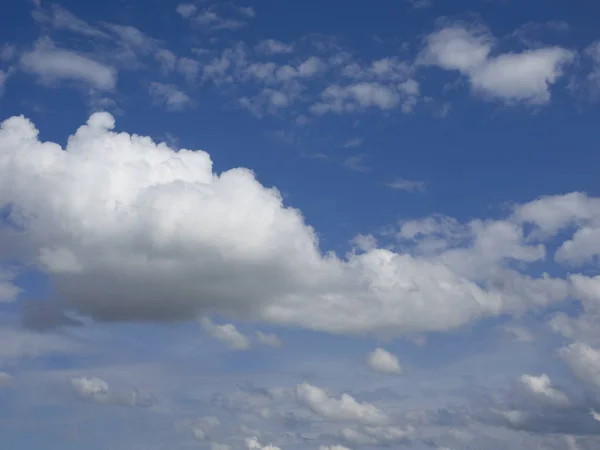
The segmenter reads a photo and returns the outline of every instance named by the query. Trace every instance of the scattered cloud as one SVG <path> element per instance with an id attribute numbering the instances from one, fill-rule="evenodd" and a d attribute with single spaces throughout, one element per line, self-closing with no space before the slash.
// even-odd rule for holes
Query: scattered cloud
<path id="1" fill-rule="evenodd" d="M 342 160 L 342 166 L 347 169 L 359 172 L 365 172 L 371 170 L 369 166 L 364 163 L 365 155 L 361 154 L 350 156 Z"/>
<path id="2" fill-rule="evenodd" d="M 353 138 L 346 141 L 343 146 L 345 148 L 354 148 L 359 147 L 363 144 L 364 140 L 360 138 Z"/>
<path id="3" fill-rule="evenodd" d="M 523 386 L 532 394 L 537 398 L 554 405 L 559 406 L 565 406 L 570 403 L 568 397 L 562 392 L 553 387 L 550 379 L 548 375 L 543 374 L 539 376 L 523 375 L 520 380 Z"/>
<path id="4" fill-rule="evenodd" d="M 270 55 L 281 54 L 291 54 L 294 50 L 294 46 L 291 44 L 286 44 L 280 41 L 272 39 L 268 39 L 260 42 L 256 46 L 256 51 L 262 54 Z"/>
<path id="5" fill-rule="evenodd" d="M 182 17 L 187 19 L 194 15 L 197 11 L 197 7 L 196 6 L 192 4 L 182 3 L 183 4 L 179 4 L 176 8 L 176 12 L 182 16 Z"/>
<path id="6" fill-rule="evenodd" d="M 367 363 L 372 370 L 386 374 L 400 374 L 403 372 L 398 359 L 395 355 L 381 348 L 377 348 L 367 356 Z"/>
<path id="7" fill-rule="evenodd" d="M 386 184 L 386 186 L 392 189 L 401 191 L 412 192 L 425 192 L 427 188 L 427 183 L 423 181 L 418 181 L 401 178 L 397 178 L 391 182 Z"/>
<path id="8" fill-rule="evenodd" d="M 207 318 L 203 318 L 200 322 L 205 331 L 209 333 L 214 338 L 223 342 L 232 350 L 248 350 L 251 346 L 250 340 L 245 335 L 238 331 L 236 327 L 232 324 L 217 325 Z"/>
<path id="9" fill-rule="evenodd" d="M 366 402 L 358 402 L 351 396 L 344 393 L 339 399 L 331 396 L 324 390 L 305 382 L 296 386 L 296 393 L 298 400 L 310 408 L 314 413 L 327 419 L 348 420 L 370 425 L 376 425 L 384 423 L 388 420 L 387 416 L 380 410 L 373 405 Z"/>
<path id="10" fill-rule="evenodd" d="M 20 62 L 21 68 L 25 71 L 37 75 L 42 82 L 49 83 L 66 80 L 83 83 L 87 86 L 100 91 L 110 91 L 115 88 L 117 80 L 117 72 L 115 68 L 94 60 L 84 55 L 71 51 L 56 48 L 50 39 L 42 39 L 36 43 L 34 49 L 21 55 Z"/>
<path id="11" fill-rule="evenodd" d="M 175 86 L 170 84 L 166 84 L 158 82 L 151 82 L 149 85 L 149 92 L 156 104 L 164 105 L 168 111 L 181 111 L 192 104 L 191 98 L 186 94 Z"/>
<path id="12" fill-rule="evenodd" d="M 521 102 L 538 105 L 548 103 L 550 99 L 550 88 L 563 74 L 563 67 L 573 60 L 575 55 L 572 51 L 559 47 L 547 47 L 515 53 L 507 53 L 491 56 L 496 40 L 487 28 L 480 25 L 468 27 L 461 24 L 447 26 L 427 36 L 425 40 L 425 46 L 417 60 L 418 65 L 437 66 L 446 70 L 456 70 L 468 77 L 473 91 L 485 98 L 500 99 L 508 103 Z"/>

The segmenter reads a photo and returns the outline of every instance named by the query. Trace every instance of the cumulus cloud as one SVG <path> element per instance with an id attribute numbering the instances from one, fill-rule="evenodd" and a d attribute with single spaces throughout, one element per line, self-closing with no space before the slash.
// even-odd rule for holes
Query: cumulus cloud
<path id="1" fill-rule="evenodd" d="M 397 356 L 381 348 L 377 348 L 367 356 L 367 364 L 375 371 L 387 374 L 402 374 L 402 369 Z"/>
<path id="2" fill-rule="evenodd" d="M 469 27 L 460 24 L 449 25 L 427 36 L 425 40 L 425 46 L 417 60 L 417 64 L 438 66 L 446 70 L 456 70 L 468 77 L 473 91 L 485 97 L 503 100 L 507 102 L 524 102 L 532 104 L 544 104 L 550 102 L 550 88 L 563 74 L 563 67 L 574 59 L 575 55 L 572 51 L 559 47 L 549 47 L 523 51 L 519 53 L 492 54 L 496 40 L 485 27 L 479 26 Z"/>
<path id="3" fill-rule="evenodd" d="M 102 91 L 111 91 L 116 87 L 117 73 L 115 69 L 76 52 L 56 48 L 50 39 L 39 40 L 31 52 L 27 52 L 21 55 L 20 62 L 21 68 L 25 71 L 36 75 L 44 82 L 48 83 L 65 80 L 83 83 L 92 88 Z"/>
<path id="4" fill-rule="evenodd" d="M 65 149 L 51 142 L 40 142 L 34 125 L 23 117 L 9 118 L 0 127 L 0 206 L 10 206 L 11 242 L 17 261 L 37 267 L 50 277 L 56 295 L 66 306 L 100 321 L 148 320 L 187 320 L 217 313 L 238 320 L 251 319 L 341 333 L 379 332 L 396 334 L 448 330 L 485 317 L 526 311 L 566 299 L 569 294 L 569 280 L 528 276 L 507 265 L 507 261 L 534 262 L 545 257 L 545 245 L 525 239 L 523 223 L 535 221 L 539 229 L 553 229 L 560 224 L 581 222 L 599 200 L 583 196 L 583 210 L 573 209 L 569 199 L 551 198 L 515 207 L 515 212 L 505 220 L 486 221 L 474 220 L 467 224 L 425 218 L 410 234 L 405 223 L 399 234 L 399 250 L 372 248 L 360 254 L 337 255 L 322 252 L 315 233 L 298 210 L 285 206 L 278 190 L 260 185 L 250 170 L 238 168 L 215 174 L 208 153 L 183 149 L 176 151 L 142 136 L 113 132 L 114 118 L 106 113 L 96 113 L 69 139 Z M 564 208 L 547 209 L 562 202 Z"/>
<path id="5" fill-rule="evenodd" d="M 570 404 L 568 397 L 562 392 L 553 387 L 550 378 L 546 373 L 539 376 L 522 375 L 520 380 L 523 386 L 532 394 L 537 398 L 557 406 L 564 406 Z"/>
<path id="6" fill-rule="evenodd" d="M 149 92 L 156 104 L 164 105 L 168 111 L 181 111 L 192 104 L 192 100 L 189 96 L 172 84 L 168 84 L 157 82 L 151 82 L 149 85 Z"/>
<path id="7" fill-rule="evenodd" d="M 200 322 L 202 326 L 212 337 L 225 343 L 231 350 L 246 350 L 250 348 L 251 344 L 249 340 L 245 335 L 238 331 L 236 327 L 232 324 L 217 325 L 207 318 L 202 318 Z"/>
<path id="8" fill-rule="evenodd" d="M 338 398 L 329 395 L 325 390 L 309 384 L 305 382 L 296 386 L 296 395 L 298 400 L 310 408 L 315 414 L 329 419 L 348 420 L 370 425 L 376 425 L 384 423 L 388 420 L 386 415 L 379 409 L 373 405 L 366 402 L 359 402 L 348 394 L 344 393 Z"/>
<path id="9" fill-rule="evenodd" d="M 95 377 L 87 378 L 89 377 L 79 377 L 71 379 L 71 384 L 75 392 L 81 397 L 87 400 L 90 400 L 98 402 L 108 402 L 109 398 L 109 386 L 103 379 Z"/>

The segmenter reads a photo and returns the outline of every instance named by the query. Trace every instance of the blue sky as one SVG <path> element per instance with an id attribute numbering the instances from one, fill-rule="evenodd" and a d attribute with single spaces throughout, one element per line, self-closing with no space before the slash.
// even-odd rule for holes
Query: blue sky
<path id="1" fill-rule="evenodd" d="M 11 0 L 0 18 L 0 433 L 6 449 L 89 449 L 332 450 L 389 448 L 440 449 L 596 449 L 600 444 L 600 275 L 600 190 L 597 183 L 600 83 L 599 5 L 589 1 L 423 0 L 361 2 L 177 2 L 161 1 L 51 2 Z"/>

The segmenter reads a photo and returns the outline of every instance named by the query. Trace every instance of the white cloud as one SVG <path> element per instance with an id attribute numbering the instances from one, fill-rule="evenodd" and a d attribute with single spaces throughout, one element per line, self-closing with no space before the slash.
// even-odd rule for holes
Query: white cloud
<path id="1" fill-rule="evenodd" d="M 235 8 L 238 13 L 248 18 L 252 18 L 256 17 L 256 13 L 253 7 L 245 7 L 237 6 Z"/>
<path id="2" fill-rule="evenodd" d="M 183 4 L 179 4 L 176 8 L 176 12 L 182 16 L 184 18 L 188 18 L 192 16 L 197 12 L 197 8 L 195 5 L 191 4 L 181 3 Z"/>
<path id="3" fill-rule="evenodd" d="M 320 101 L 311 106 L 311 111 L 319 116 L 328 112 L 345 113 L 361 111 L 372 108 L 378 108 L 382 110 L 391 110 L 401 106 L 403 111 L 407 113 L 412 111 L 418 94 L 418 85 L 413 79 L 397 85 L 388 85 L 375 82 L 362 82 L 343 86 L 338 84 L 330 85 L 321 93 Z"/>
<path id="4" fill-rule="evenodd" d="M 397 356 L 381 348 L 377 348 L 367 356 L 367 364 L 375 371 L 387 374 L 402 374 L 402 369 Z"/>
<path id="5" fill-rule="evenodd" d="M 283 342 L 277 335 L 273 334 L 269 334 L 258 331 L 256 333 L 256 338 L 258 343 L 266 346 L 275 347 L 283 347 Z"/>
<path id="6" fill-rule="evenodd" d="M 358 249 L 362 251 L 367 252 L 373 250 L 377 248 L 377 240 L 374 236 L 370 234 L 366 235 L 358 234 L 351 240 L 351 244 Z"/>
<path id="7" fill-rule="evenodd" d="M 281 450 L 280 448 L 275 446 L 271 444 L 266 445 L 262 445 L 258 439 L 259 438 L 253 437 L 251 438 L 247 438 L 246 440 L 246 444 L 249 450 Z"/>
<path id="8" fill-rule="evenodd" d="M 296 386 L 296 394 L 298 399 L 312 410 L 316 414 L 325 418 L 331 419 L 355 421 L 363 424 L 376 425 L 387 422 L 387 416 L 383 412 L 373 405 L 366 402 L 358 402 L 350 395 L 343 393 L 339 399 L 331 396 L 324 390 L 305 382 Z"/>
<path id="9" fill-rule="evenodd" d="M 358 446 L 372 445 L 379 446 L 388 446 L 391 444 L 409 440 L 413 438 L 416 430 L 411 426 L 405 428 L 401 428 L 392 426 L 365 426 L 359 430 L 351 428 L 343 428 L 339 434 L 344 440 L 351 444 Z"/>
<path id="10" fill-rule="evenodd" d="M 66 150 L 51 142 L 40 143 L 34 125 L 23 117 L 10 118 L 0 127 L 0 205 L 12 204 L 14 219 L 24 232 L 11 238 L 19 262 L 43 271 L 56 287 L 56 293 L 70 308 L 101 321 L 146 320 L 188 320 L 216 313 L 239 320 L 249 319 L 339 333 L 380 333 L 402 334 L 449 330 L 486 317 L 526 311 L 566 299 L 569 294 L 569 280 L 529 276 L 507 266 L 506 261 L 518 261 L 523 265 L 545 258 L 545 245 L 526 241 L 521 224 L 526 220 L 535 220 L 547 229 L 559 223 L 575 223 L 575 216 L 587 213 L 578 210 L 520 205 L 507 220 L 474 220 L 467 224 L 442 225 L 429 218 L 411 233 L 406 223 L 399 234 L 401 250 L 374 248 L 342 257 L 321 251 L 314 229 L 307 225 L 299 211 L 285 206 L 278 190 L 262 186 L 251 171 L 239 168 L 215 175 L 209 155 L 203 151 L 173 150 L 146 137 L 113 132 L 114 118 L 106 113 L 97 113 L 68 140 Z M 586 197 L 579 203 L 587 205 L 598 200 Z M 553 198 L 548 205 L 560 204 L 561 199 Z"/>
<path id="11" fill-rule="evenodd" d="M 425 47 L 417 59 L 417 64 L 438 66 L 447 70 L 457 70 L 468 77 L 473 91 L 485 97 L 502 99 L 507 102 L 525 102 L 533 104 L 543 104 L 550 102 L 550 88 L 563 74 L 563 67 L 576 57 L 573 52 L 559 47 L 547 47 L 515 53 L 507 53 L 494 56 L 490 55 L 496 42 L 487 29 L 481 26 L 468 28 L 462 25 L 451 25 L 429 35 L 425 40 Z"/>
<path id="12" fill-rule="evenodd" d="M 116 87 L 117 73 L 115 69 L 75 52 L 56 48 L 50 40 L 40 40 L 32 51 L 25 53 L 21 56 L 20 62 L 23 70 L 38 75 L 42 81 L 47 82 L 66 80 L 76 81 L 85 83 L 91 87 L 103 91 L 111 91 Z"/>
<path id="13" fill-rule="evenodd" d="M 87 400 L 91 400 L 97 402 L 108 402 L 110 398 L 109 395 L 109 386 L 103 379 L 96 377 L 78 377 L 70 380 L 72 386 L 75 392 L 81 397 Z"/>
<path id="14" fill-rule="evenodd" d="M 546 373 L 539 376 L 525 375 L 521 376 L 520 380 L 523 386 L 532 394 L 537 398 L 557 406 L 565 406 L 570 403 L 568 397 L 562 392 L 553 387 L 550 378 Z"/>
<path id="15" fill-rule="evenodd" d="M 170 84 L 166 84 L 158 82 L 151 82 L 149 85 L 149 92 L 155 103 L 165 106 L 169 111 L 181 111 L 192 104 L 191 98 L 186 94 L 175 86 Z"/>
<path id="16" fill-rule="evenodd" d="M 202 326 L 212 337 L 225 343 L 231 350 L 246 350 L 250 348 L 251 344 L 249 340 L 245 335 L 238 331 L 236 327 L 232 324 L 217 325 L 207 318 L 203 318 L 200 322 Z"/>
<path id="17" fill-rule="evenodd" d="M 409 192 L 424 192 L 427 188 L 427 184 L 423 181 L 410 180 L 402 178 L 396 178 L 395 180 L 385 185 L 392 189 Z"/>
<path id="18" fill-rule="evenodd" d="M 278 54 L 288 54 L 294 52 L 294 46 L 291 44 L 286 44 L 280 41 L 272 39 L 268 39 L 262 41 L 255 46 L 256 51 L 260 53 L 269 55 Z"/>

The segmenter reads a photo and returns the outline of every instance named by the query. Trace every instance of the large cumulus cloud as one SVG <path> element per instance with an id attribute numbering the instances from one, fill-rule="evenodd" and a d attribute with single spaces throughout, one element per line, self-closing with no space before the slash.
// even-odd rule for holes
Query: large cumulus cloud
<path id="1" fill-rule="evenodd" d="M 322 252 L 313 229 L 306 224 L 299 210 L 284 206 L 278 190 L 262 186 L 250 170 L 237 168 L 215 175 L 208 153 L 197 150 L 175 151 L 146 137 L 113 131 L 115 119 L 106 113 L 96 113 L 70 137 L 64 149 L 53 143 L 40 141 L 35 126 L 23 116 L 6 119 L 0 130 L 0 205 L 7 210 L 0 240 L 10 239 L 11 259 L 40 268 L 50 277 L 57 295 L 68 307 L 101 321 L 144 320 L 185 320 L 216 313 L 234 318 L 260 320 L 334 332 L 360 333 L 378 331 L 393 333 L 448 330 L 483 317 L 524 310 L 564 299 L 568 295 L 567 280 L 529 277 L 507 267 L 506 261 L 534 262 L 546 257 L 543 245 L 525 241 L 518 216 L 502 221 L 476 221 L 461 229 L 470 238 L 457 247 L 450 236 L 433 252 L 400 252 L 379 248 L 340 256 Z M 413 223 L 412 240 L 434 237 L 431 227 L 423 229 Z"/>

